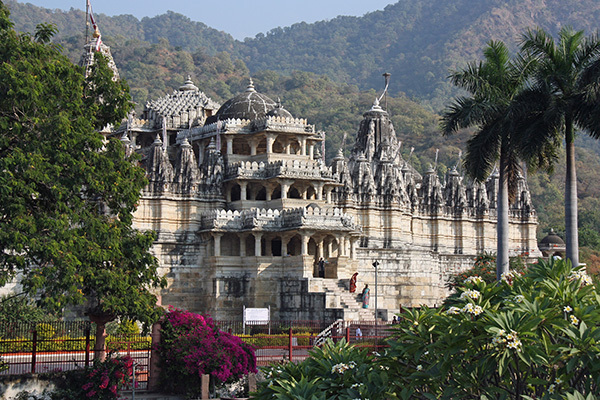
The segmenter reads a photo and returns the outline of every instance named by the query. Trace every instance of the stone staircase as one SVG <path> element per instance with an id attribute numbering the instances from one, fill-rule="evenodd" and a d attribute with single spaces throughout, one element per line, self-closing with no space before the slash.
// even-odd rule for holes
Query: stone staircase
<path id="1" fill-rule="evenodd" d="M 371 296 L 370 308 L 362 308 L 361 294 L 358 290 L 354 293 L 350 293 L 347 286 L 349 280 L 331 279 L 322 279 L 322 288 L 326 295 L 326 307 L 329 308 L 343 309 L 344 320 L 349 321 L 375 321 L 375 312 L 373 302 L 373 296 Z"/>

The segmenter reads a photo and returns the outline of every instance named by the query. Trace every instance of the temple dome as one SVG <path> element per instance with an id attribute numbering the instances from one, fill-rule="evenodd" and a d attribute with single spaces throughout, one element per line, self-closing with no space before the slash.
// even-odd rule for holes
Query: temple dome
<path id="1" fill-rule="evenodd" d="M 549 234 L 540 241 L 540 244 L 543 245 L 555 247 L 561 246 L 565 246 L 565 243 L 562 238 L 555 233 L 553 229 L 551 229 Z"/>
<path id="2" fill-rule="evenodd" d="M 276 108 L 277 103 L 267 96 L 257 92 L 254 88 L 252 80 L 250 82 L 245 92 L 242 93 L 227 101 L 220 107 L 215 116 L 217 120 L 236 119 L 243 119 L 252 120 L 266 116 L 271 111 Z"/>
<path id="3" fill-rule="evenodd" d="M 278 98 L 278 100 L 275 107 L 266 114 L 268 116 L 278 117 L 285 118 L 293 118 L 292 114 L 282 106 L 280 101 Z"/>

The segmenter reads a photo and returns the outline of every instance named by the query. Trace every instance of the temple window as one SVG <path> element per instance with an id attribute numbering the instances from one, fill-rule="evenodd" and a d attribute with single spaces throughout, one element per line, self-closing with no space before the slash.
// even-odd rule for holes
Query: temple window
<path id="1" fill-rule="evenodd" d="M 239 185 L 238 184 L 234 184 L 231 188 L 231 201 L 237 201 L 241 199 L 241 190 Z"/>
<path id="2" fill-rule="evenodd" d="M 240 155 L 250 155 L 251 153 L 251 149 L 249 144 L 245 138 L 237 138 L 233 140 L 233 154 Z"/>
<path id="3" fill-rule="evenodd" d="M 255 237 L 252 235 L 247 235 L 245 239 L 246 249 L 246 255 L 249 256 L 254 256 L 255 254 Z"/>
<path id="4" fill-rule="evenodd" d="M 281 256 L 282 244 L 281 238 L 278 237 L 271 240 L 271 250 L 272 256 Z"/>
<path id="5" fill-rule="evenodd" d="M 297 187 L 294 186 L 289 190 L 287 198 L 292 198 L 299 199 L 301 198 L 301 194 Z"/>
<path id="6" fill-rule="evenodd" d="M 265 187 L 261 187 L 256 194 L 256 196 L 255 200 L 266 200 L 266 191 Z"/>
<path id="7" fill-rule="evenodd" d="M 236 234 L 228 233 L 222 236 L 220 243 L 221 251 L 221 256 L 239 256 L 240 253 L 239 238 Z"/>
<path id="8" fill-rule="evenodd" d="M 272 193 L 271 198 L 272 199 L 280 199 L 281 197 L 281 189 L 278 187 L 276 187 Z"/>

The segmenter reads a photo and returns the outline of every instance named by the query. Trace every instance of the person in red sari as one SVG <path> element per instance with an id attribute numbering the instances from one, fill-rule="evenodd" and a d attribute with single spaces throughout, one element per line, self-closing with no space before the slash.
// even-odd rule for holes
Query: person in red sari
<path id="1" fill-rule="evenodd" d="M 356 290 L 356 285 L 358 272 L 355 272 L 350 279 L 349 291 L 350 293 L 354 293 Z"/>

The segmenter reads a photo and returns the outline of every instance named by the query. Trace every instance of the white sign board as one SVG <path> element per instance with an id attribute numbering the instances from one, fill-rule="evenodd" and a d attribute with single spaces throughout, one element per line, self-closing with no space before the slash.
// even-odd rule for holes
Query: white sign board
<path id="1" fill-rule="evenodd" d="M 244 324 L 251 325 L 265 325 L 269 323 L 270 319 L 270 308 L 244 308 L 244 314 L 243 316 L 244 320 Z"/>

